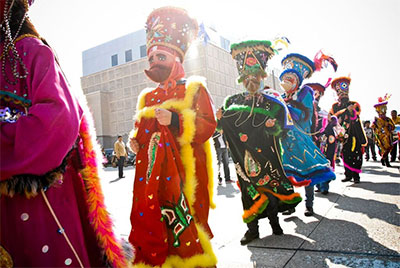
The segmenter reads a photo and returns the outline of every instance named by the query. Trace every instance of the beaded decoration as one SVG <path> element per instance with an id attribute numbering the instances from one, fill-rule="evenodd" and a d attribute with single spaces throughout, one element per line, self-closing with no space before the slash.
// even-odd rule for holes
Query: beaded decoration
<path id="1" fill-rule="evenodd" d="M 21 57 L 18 52 L 15 46 L 16 41 L 20 31 L 24 23 L 28 18 L 27 12 L 27 8 L 25 8 L 25 12 L 19 24 L 19 26 L 14 36 L 12 36 L 10 22 L 12 15 L 12 6 L 9 6 L 9 1 L 7 0 L 3 11 L 4 13 L 4 22 L 1 26 L 1 30 L 5 32 L 5 37 L 3 45 L 3 54 L 1 55 L 2 61 L 2 65 L 1 69 L 3 77 L 5 78 L 6 82 L 12 85 L 16 85 L 20 79 L 26 79 L 28 75 L 28 71 L 27 68 L 23 62 Z M 9 78 L 6 72 L 6 64 L 10 64 L 10 66 L 12 73 L 12 78 Z M 25 0 L 25 6 L 27 5 Z"/>

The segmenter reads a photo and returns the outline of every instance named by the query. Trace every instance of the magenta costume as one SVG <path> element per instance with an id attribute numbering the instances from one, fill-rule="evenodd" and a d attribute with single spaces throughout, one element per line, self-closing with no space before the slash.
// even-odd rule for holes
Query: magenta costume
<path id="1" fill-rule="evenodd" d="M 116 267 L 126 266 L 122 251 L 112 232 L 112 223 L 105 209 L 103 196 L 97 172 L 97 148 L 91 137 L 95 137 L 90 131 L 91 117 L 84 110 L 76 98 L 71 93 L 64 77 L 51 49 L 34 36 L 26 35 L 18 38 L 15 45 L 28 73 L 26 79 L 17 79 L 15 86 L 10 80 L 14 74 L 8 61 L 5 65 L 5 74 L 0 74 L 0 124 L 1 128 L 0 189 L 0 211 L 1 215 L 0 238 L 1 267 L 7 263 L 17 267 L 63 267 L 67 266 L 102 267 L 108 265 Z M 4 55 L 2 43 L 0 53 Z M 20 72 L 22 67 L 18 65 Z"/>

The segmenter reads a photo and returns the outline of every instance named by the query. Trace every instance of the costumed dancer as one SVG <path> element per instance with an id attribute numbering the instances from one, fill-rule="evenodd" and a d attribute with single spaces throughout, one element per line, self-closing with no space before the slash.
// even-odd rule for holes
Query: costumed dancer
<path id="1" fill-rule="evenodd" d="M 390 95 L 386 94 L 383 98 L 379 96 L 378 103 L 373 106 L 378 114 L 378 118 L 376 116 L 372 125 L 372 128 L 376 137 L 378 148 L 379 146 L 379 152 L 381 156 L 381 162 L 383 166 L 391 167 L 389 160 L 389 154 L 393 147 L 393 132 L 395 128 L 395 125 L 392 119 L 386 116 L 387 109 L 387 105 Z"/>
<path id="2" fill-rule="evenodd" d="M 101 167 L 101 155 L 94 131 L 92 118 L 85 103 L 80 102 L 72 93 L 52 50 L 44 39 L 40 37 L 28 17 L 27 12 L 32 1 L 22 0 L 0 0 L 1 42 L 0 47 L 2 71 L 0 77 L 0 149 L 0 212 L 1 216 L 0 233 L 0 267 L 127 267 L 128 263 L 119 244 L 112 231 L 113 224 L 106 210 L 98 172 Z"/>
<path id="3" fill-rule="evenodd" d="M 330 61 L 335 69 L 338 67 L 333 59 L 322 54 L 313 61 L 300 54 L 293 53 L 287 55 L 282 61 L 282 65 L 284 69 L 280 76 L 281 84 L 287 94 L 285 100 L 288 104 L 290 112 L 294 120 L 294 128 L 288 131 L 282 140 L 283 154 L 283 164 L 286 174 L 294 177 L 299 181 L 307 179 L 311 179 L 310 185 L 305 187 L 306 197 L 306 207 L 305 216 L 313 216 L 314 185 L 323 182 L 333 180 L 336 178 L 330 167 L 329 162 L 316 145 L 313 143 L 311 129 L 314 110 L 314 92 L 312 88 L 308 86 L 300 87 L 304 79 L 310 78 L 314 71 L 319 70 L 322 65 L 320 61 Z M 295 210 L 290 210 L 284 213 L 286 215 L 293 213 Z M 317 63 L 317 69 L 315 63 Z"/>
<path id="4" fill-rule="evenodd" d="M 213 235 L 208 224 L 209 207 L 214 207 L 212 200 L 213 181 L 211 144 L 209 140 L 215 131 L 216 125 L 212 101 L 205 84 L 205 79 L 200 77 L 192 77 L 186 80 L 182 63 L 191 41 L 196 37 L 198 29 L 197 21 L 189 17 L 184 9 L 173 7 L 163 7 L 155 10 L 149 15 L 146 23 L 147 41 L 147 52 L 150 68 L 144 72 L 153 81 L 159 83 L 158 88 L 145 90 L 139 95 L 135 127 L 130 142 L 133 151 L 137 153 L 131 222 L 132 228 L 129 239 L 136 250 L 135 266 L 142 267 L 164 266 L 169 267 L 210 267 L 216 265 L 216 258 L 213 252 L 210 241 Z"/>
<path id="5" fill-rule="evenodd" d="M 333 121 L 328 120 L 328 111 L 322 110 L 319 104 L 321 98 L 324 94 L 327 87 L 330 86 L 331 79 L 330 77 L 325 85 L 318 83 L 308 83 L 303 86 L 311 87 L 314 91 L 314 111 L 313 116 L 316 117 L 312 119 L 312 123 L 311 132 L 316 135 L 313 135 L 314 141 L 316 145 L 330 162 L 333 171 L 335 165 L 334 161 L 334 157 L 331 153 L 336 151 L 337 143 L 336 139 L 336 135 L 334 135 L 334 128 L 337 124 L 337 119 Z M 317 188 L 316 192 L 320 192 L 325 195 L 329 193 L 329 180 L 315 185 Z M 328 125 L 333 123 L 336 122 L 334 125 Z"/>
<path id="6" fill-rule="evenodd" d="M 268 217 L 271 225 L 273 234 L 281 235 L 283 232 L 279 224 L 277 213 L 293 208 L 301 201 L 301 196 L 293 191 L 293 184 L 300 186 L 294 178 L 286 176 L 281 163 L 280 137 L 283 131 L 290 128 L 293 124 L 288 109 L 278 92 L 270 89 L 263 91 L 263 80 L 266 76 L 265 68 L 268 60 L 275 54 L 269 41 L 258 41 L 253 40 L 231 45 L 231 53 L 236 62 L 239 74 L 238 82 L 243 84 L 247 91 L 227 97 L 223 109 L 217 112 L 217 117 L 227 139 L 232 158 L 235 164 L 240 189 L 242 194 L 243 214 L 243 221 L 247 224 L 248 229 L 241 241 L 242 246 L 259 237 L 258 220 L 262 218 Z M 309 183 L 304 181 L 303 185 Z"/>
<path id="7" fill-rule="evenodd" d="M 329 121 L 327 126 L 320 130 L 321 135 L 320 138 L 320 147 L 319 147 L 321 151 L 329 161 L 331 167 L 334 172 L 335 168 L 335 158 L 337 147 L 337 138 L 338 134 L 337 130 L 338 122 L 337 118 L 334 116 L 328 116 L 328 121 Z M 316 192 L 320 192 L 326 196 L 329 192 L 329 181 L 325 181 L 316 185 L 317 189 Z"/>
<path id="8" fill-rule="evenodd" d="M 349 86 L 351 81 L 350 77 L 339 77 L 332 81 L 331 86 L 336 92 L 338 96 L 338 102 L 333 104 L 330 113 L 331 115 L 335 115 L 338 119 L 338 123 L 344 127 L 345 131 L 342 142 L 342 150 L 341 154 L 345 170 L 345 178 L 342 182 L 350 181 L 353 179 L 355 183 L 359 183 L 362 164 L 362 155 L 363 151 L 362 147 L 367 145 L 368 141 L 361 123 L 360 117 L 361 107 L 357 102 L 349 100 Z"/>
<path id="9" fill-rule="evenodd" d="M 308 83 L 304 85 L 312 88 L 314 92 L 314 111 L 312 121 L 311 132 L 316 134 L 313 137 L 314 141 L 318 148 L 320 147 L 320 138 L 322 134 L 323 128 L 324 130 L 328 123 L 328 112 L 322 109 L 319 105 L 320 100 L 324 95 L 325 91 L 328 86 L 330 86 L 331 78 L 329 78 L 328 82 L 327 82 L 324 87 L 322 84 L 318 83 Z"/>

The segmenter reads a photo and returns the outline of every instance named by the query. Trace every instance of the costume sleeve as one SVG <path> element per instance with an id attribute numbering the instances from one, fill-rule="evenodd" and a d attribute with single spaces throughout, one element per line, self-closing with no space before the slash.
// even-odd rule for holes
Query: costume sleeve
<path id="1" fill-rule="evenodd" d="M 312 115 L 312 114 L 314 110 L 314 106 L 313 101 L 314 99 L 312 95 L 310 94 L 312 93 L 307 93 L 302 101 L 302 102 L 306 108 L 306 110 L 307 108 L 311 117 Z M 304 120 L 305 115 L 304 113 L 302 119 Z"/>
<path id="2" fill-rule="evenodd" d="M 355 102 L 354 105 L 355 105 L 355 109 L 357 116 L 359 116 L 361 112 L 361 108 L 359 104 L 360 103 Z"/>
<path id="3" fill-rule="evenodd" d="M 25 63 L 29 71 L 29 75 L 26 80 L 28 89 L 28 97 L 32 100 L 32 105 L 27 116 L 22 116 L 14 123 L 0 122 L 1 133 L 1 147 L 0 168 L 1 180 L 5 180 L 14 175 L 27 174 L 42 175 L 60 165 L 63 159 L 72 147 L 78 135 L 79 127 L 79 110 L 78 105 L 69 90 L 61 71 L 55 61 L 54 55 L 48 46 L 36 46 L 28 52 L 32 58 L 30 61 Z"/>
<path id="4" fill-rule="evenodd" d="M 296 121 L 301 120 L 304 118 L 302 117 L 303 111 L 297 108 L 296 108 L 289 104 L 288 106 L 289 112 L 290 110 L 291 115 Z"/>
<path id="5" fill-rule="evenodd" d="M 217 122 L 216 124 L 214 112 L 210 97 L 207 91 L 204 87 L 200 87 L 199 90 L 194 98 L 192 109 L 195 113 L 195 130 L 193 140 L 194 143 L 203 143 L 207 141 L 213 134 L 216 128 Z M 183 119 L 183 115 L 179 113 L 180 121 L 180 126 L 182 126 Z M 183 129 L 189 126 L 183 126 L 185 127 L 180 127 L 180 132 Z"/>

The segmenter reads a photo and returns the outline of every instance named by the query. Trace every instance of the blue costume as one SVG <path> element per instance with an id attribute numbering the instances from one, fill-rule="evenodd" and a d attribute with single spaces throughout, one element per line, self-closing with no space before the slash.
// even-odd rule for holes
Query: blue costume
<path id="1" fill-rule="evenodd" d="M 307 179 L 311 179 L 310 185 L 314 185 L 326 181 L 335 179 L 335 175 L 331 170 L 329 162 L 314 143 L 310 135 L 311 131 L 312 120 L 311 116 L 306 117 L 308 113 L 310 116 L 313 112 L 313 91 L 309 86 L 305 86 L 296 93 L 297 101 L 303 104 L 308 111 L 305 112 L 298 108 L 293 107 L 290 103 L 288 106 L 295 123 L 295 127 L 287 132 L 287 134 L 281 141 L 284 152 L 283 155 L 283 164 L 285 171 L 288 176 L 294 176 L 298 182 Z"/>
<path id="2" fill-rule="evenodd" d="M 285 89 L 286 93 L 286 100 L 291 114 L 294 121 L 294 128 L 288 131 L 281 141 L 283 152 L 283 166 L 287 176 L 294 176 L 298 182 L 308 179 L 312 179 L 310 185 L 305 187 L 306 193 L 306 216 L 313 216 L 313 211 L 314 189 L 313 185 L 335 179 L 336 177 L 330 166 L 329 162 L 314 143 L 312 137 L 311 129 L 314 110 L 314 92 L 312 88 L 308 86 L 300 87 L 304 79 L 310 77 L 316 69 L 314 63 L 306 57 L 299 54 L 288 54 L 282 61 L 282 64 L 285 69 L 280 76 L 280 80 L 283 81 L 282 85 Z"/>

